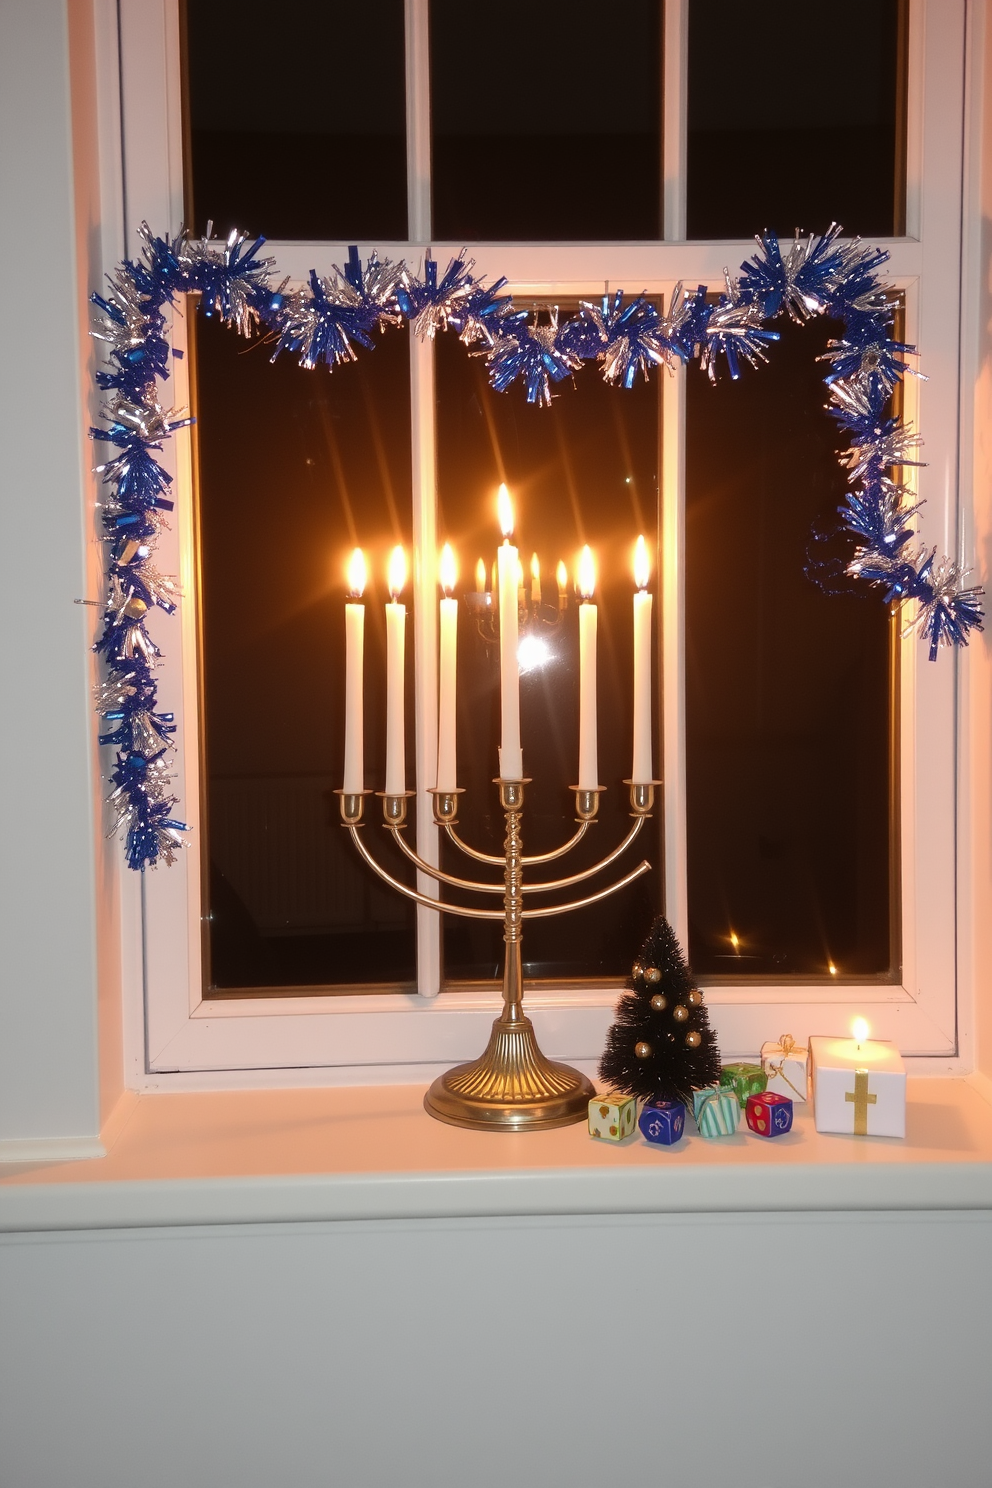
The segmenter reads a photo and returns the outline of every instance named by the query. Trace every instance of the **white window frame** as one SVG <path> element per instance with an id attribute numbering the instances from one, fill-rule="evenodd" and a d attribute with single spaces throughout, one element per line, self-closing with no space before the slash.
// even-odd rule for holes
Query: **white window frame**
<path id="1" fill-rule="evenodd" d="M 144 972 L 126 987 L 127 1079 L 136 1088 L 415 1082 L 481 1050 L 498 1000 L 498 990 L 449 991 L 437 998 L 440 960 L 438 915 L 418 908 L 418 993 L 211 1000 L 201 984 L 196 655 L 190 445 L 182 433 L 165 450 L 178 498 L 174 526 L 161 542 L 161 567 L 180 573 L 187 598 L 179 619 L 155 616 L 153 627 L 166 655 L 161 701 L 180 720 L 174 775 L 194 844 L 174 868 L 132 878 L 124 895 L 124 933 L 131 944 L 140 933 Z M 969 653 L 946 652 L 931 665 L 919 640 L 900 643 L 902 985 L 712 986 L 706 998 L 724 1055 L 748 1054 L 786 1027 L 797 1035 L 846 1030 L 853 1015 L 867 1014 L 878 1037 L 893 1038 L 921 1072 L 947 1073 L 970 1067 L 968 1017 L 958 1018 L 956 950 L 958 679 Z M 959 504 L 959 450 L 970 448 L 969 400 L 961 400 L 964 167 L 969 102 L 965 88 L 968 0 L 910 0 L 906 236 L 881 241 L 891 254 L 887 277 L 905 296 L 908 340 L 920 345 L 925 384 L 907 378 L 905 412 L 924 434 L 926 468 L 909 474 L 925 501 L 920 528 L 925 541 L 971 565 L 973 537 Z M 507 276 L 515 293 L 549 299 L 600 294 L 604 279 L 633 291 L 669 294 L 676 281 L 717 283 L 755 250 L 751 242 L 692 243 L 684 241 L 687 0 L 665 0 L 664 241 L 647 244 L 471 244 L 479 273 Z M 118 0 L 126 251 L 137 252 L 134 228 L 145 218 L 156 231 L 174 230 L 182 217 L 182 152 L 177 0 Z M 684 373 L 662 380 L 662 619 L 666 912 L 683 942 L 687 939 L 684 690 Z M 432 346 L 411 344 L 415 590 L 417 841 L 424 858 L 437 862 L 437 838 L 427 793 L 435 756 L 436 628 L 436 530 Z M 359 245 L 417 263 L 429 242 L 429 133 L 426 0 L 406 0 L 409 218 L 411 242 Z M 546 1052 L 594 1070 L 615 1005 L 616 986 L 527 991 L 527 1004 Z M 298 280 L 341 262 L 348 245 L 271 243 L 280 270 Z M 174 402 L 186 403 L 185 362 L 176 363 Z M 430 243 L 442 264 L 463 244 Z M 175 316 L 174 345 L 184 345 L 185 322 Z"/>

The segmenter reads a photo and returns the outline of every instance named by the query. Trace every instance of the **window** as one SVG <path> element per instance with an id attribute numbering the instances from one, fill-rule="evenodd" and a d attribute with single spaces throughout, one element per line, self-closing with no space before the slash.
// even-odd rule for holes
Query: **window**
<path id="1" fill-rule="evenodd" d="M 333 399 L 348 403 L 332 456 L 327 433 L 299 433 L 296 453 L 319 446 L 347 477 L 390 407 L 390 435 L 368 488 L 381 528 L 407 531 L 419 554 L 414 642 L 419 700 L 409 748 L 421 793 L 417 845 L 427 857 L 438 850 L 424 791 L 432 783 L 438 541 L 456 535 L 463 567 L 474 567 L 487 515 L 479 495 L 508 443 L 570 444 L 586 403 L 613 394 L 601 425 L 623 413 L 612 444 L 628 462 L 596 478 L 632 481 L 629 534 L 658 528 L 659 760 L 665 777 L 653 891 L 710 983 L 708 999 L 725 1053 L 752 1052 L 783 1025 L 802 1035 L 862 1012 L 911 1054 L 954 1052 L 954 656 L 932 666 L 871 601 L 829 600 L 816 655 L 799 618 L 792 646 L 778 649 L 778 687 L 755 712 L 755 653 L 726 665 L 746 626 L 747 590 L 764 594 L 767 634 L 778 642 L 794 623 L 796 542 L 832 497 L 830 448 L 747 475 L 742 440 L 772 441 L 780 417 L 794 427 L 818 382 L 814 359 L 827 327 L 786 330 L 771 367 L 714 392 L 695 375 L 659 379 L 629 395 L 602 388 L 590 367 L 549 413 L 503 399 L 499 440 L 465 415 L 486 393 L 458 344 L 408 345 L 401 331 L 358 366 L 315 378 L 306 413 L 317 432 Z M 341 262 L 349 241 L 416 262 L 430 242 L 442 263 L 469 239 L 479 271 L 508 277 L 517 299 L 545 307 L 600 295 L 604 283 L 667 297 L 678 280 L 715 285 L 749 255 L 738 204 L 712 184 L 728 161 L 791 151 L 799 166 L 780 175 L 810 192 L 819 176 L 818 153 L 845 153 L 885 190 L 845 199 L 856 223 L 891 250 L 890 279 L 904 294 L 907 339 L 919 343 L 928 384 L 905 387 L 906 406 L 926 440 L 924 535 L 953 550 L 956 458 L 964 6 L 878 0 L 864 45 L 873 80 L 852 93 L 844 138 L 833 140 L 823 96 L 834 62 L 803 50 L 809 109 L 740 110 L 751 133 L 745 149 L 726 139 L 724 108 L 703 109 L 699 89 L 726 75 L 724 5 L 701 0 L 621 6 L 637 59 L 628 106 L 521 110 L 522 80 L 486 115 L 452 68 L 450 5 L 408 0 L 404 13 L 405 115 L 397 117 L 399 7 L 385 7 L 380 109 L 344 90 L 325 112 L 312 103 L 261 141 L 247 95 L 190 58 L 194 137 L 210 158 L 295 159 L 282 184 L 305 165 L 308 187 L 272 207 L 281 231 L 309 239 L 272 243 L 280 269 L 298 278 Z M 408 1078 L 481 1049 L 494 1002 L 492 942 L 388 901 L 362 907 L 366 927 L 392 920 L 379 964 L 329 996 L 320 947 L 300 948 L 323 909 L 303 904 L 276 976 L 237 969 L 203 980 L 201 903 L 221 909 L 201 884 L 198 848 L 177 869 L 148 876 L 144 889 L 148 1067 L 155 1077 L 177 1071 L 327 1070 L 326 1079 Z M 178 221 L 182 188 L 179 18 L 170 0 L 159 10 L 121 0 L 122 72 L 129 223 Z M 568 935 L 535 939 L 531 975 L 550 981 L 527 995 L 546 1049 L 579 1062 L 598 1057 L 623 965 L 651 904 L 644 899 L 614 936 L 567 955 Z M 196 606 L 187 602 L 181 623 L 161 632 L 182 733 L 177 782 L 190 816 L 203 793 L 200 746 L 205 726 L 207 777 L 220 748 L 239 751 L 230 686 L 237 624 L 207 657 L 198 698 Z M 486 13 L 495 33 L 519 39 L 528 77 L 572 83 L 581 67 L 583 26 L 598 24 L 598 7 L 569 7 L 569 40 L 508 2 Z M 253 776 L 232 767 L 209 783 L 209 813 L 196 824 L 237 874 L 244 846 Z M 287 625 L 294 578 L 332 645 L 339 594 L 331 594 L 329 540 L 318 536 L 294 577 L 291 543 L 270 576 Z M 569 182 L 585 163 L 618 161 L 610 186 L 584 218 L 575 202 L 551 216 L 537 180 Z M 523 539 L 550 572 L 597 510 L 581 491 L 575 525 L 523 515 Z M 355 188 L 353 220 L 300 198 L 345 197 L 320 162 L 355 153 L 384 185 L 371 199 Z M 194 167 L 194 213 L 204 192 L 230 190 L 223 211 L 258 213 L 245 227 L 267 228 L 249 171 L 218 172 Z M 174 559 L 195 595 L 191 462 L 177 440 L 178 511 Z M 203 388 L 209 359 L 238 365 L 238 377 L 293 380 L 240 343 L 215 347 L 209 329 L 196 344 Z M 741 524 L 742 564 L 775 566 L 785 589 L 769 590 L 765 573 L 737 590 L 720 532 L 728 518 Z M 761 206 L 778 228 L 809 214 L 824 228 L 832 202 L 788 193 Z M 308 817 L 328 786 L 327 750 L 316 749 L 289 809 Z M 783 891 L 777 919 L 727 901 L 724 880 L 754 881 L 756 860 L 765 908 Z M 793 817 L 753 811 L 755 790 L 771 798 L 784 777 L 774 747 L 794 768 Z M 231 617 L 231 604 L 207 582 L 199 596 L 205 637 Z M 220 409 L 200 426 L 201 483 L 223 440 Z M 202 556 L 208 567 L 227 526 L 202 503 Z M 727 803 L 746 800 L 746 852 L 728 829 Z M 507 188 L 474 193 L 481 160 L 496 163 Z M 399 143 L 406 156 L 406 237 L 394 188 Z M 190 38 L 211 24 L 212 6 L 189 1 Z M 570 703 L 534 693 L 535 717 L 570 713 Z M 708 632 L 704 620 L 712 573 L 724 612 Z M 313 714 L 333 750 L 335 731 L 326 693 Z M 280 686 L 278 636 L 262 646 L 273 687 Z M 792 469 L 803 499 L 783 509 L 781 485 Z M 285 101 L 275 87 L 258 110 L 269 126 Z M 307 509 L 305 462 L 296 471 L 296 512 Z M 797 832 L 804 841 L 802 884 L 788 852 Z M 786 58 L 749 61 L 784 76 Z M 839 19 L 853 27 L 865 8 L 847 5 Z M 471 792 L 484 814 L 482 763 Z M 263 725 L 279 717 L 278 690 Z"/>

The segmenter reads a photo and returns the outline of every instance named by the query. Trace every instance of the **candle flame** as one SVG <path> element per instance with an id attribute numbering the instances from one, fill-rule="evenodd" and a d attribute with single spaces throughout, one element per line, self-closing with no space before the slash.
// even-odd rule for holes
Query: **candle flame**
<path id="1" fill-rule="evenodd" d="M 592 552 L 588 545 L 584 545 L 579 560 L 576 586 L 581 598 L 585 600 L 591 600 L 594 592 L 596 576 L 595 563 Z"/>
<path id="2" fill-rule="evenodd" d="M 646 589 L 650 575 L 650 562 L 644 536 L 639 536 L 635 545 L 633 565 L 635 582 L 638 589 L 642 590 Z"/>
<path id="3" fill-rule="evenodd" d="M 858 1017 L 853 1020 L 852 1025 L 852 1034 L 855 1041 L 859 1046 L 868 1039 L 870 1032 L 870 1026 L 864 1018 Z"/>
<path id="4" fill-rule="evenodd" d="M 556 572 L 556 576 L 557 584 L 560 595 L 566 595 L 568 584 L 568 578 L 567 569 L 564 561 L 560 560 L 557 565 Z"/>
<path id="5" fill-rule="evenodd" d="M 729 939 L 735 953 L 739 952 L 739 938 L 735 932 L 731 931 Z"/>
<path id="6" fill-rule="evenodd" d="M 440 557 L 439 570 L 440 584 L 446 596 L 450 597 L 454 589 L 457 576 L 456 562 L 450 543 L 445 543 Z"/>
<path id="7" fill-rule="evenodd" d="M 832 961 L 828 965 L 828 971 L 831 976 L 837 976 L 837 967 Z"/>
<path id="8" fill-rule="evenodd" d="M 484 560 L 480 557 L 476 566 L 476 588 L 478 593 L 482 593 L 486 592 L 486 566 Z"/>
<path id="9" fill-rule="evenodd" d="M 512 536 L 514 525 L 514 514 L 512 502 L 506 484 L 502 482 L 498 490 L 497 503 L 499 524 L 504 538 L 508 540 Z"/>
<path id="10" fill-rule="evenodd" d="M 388 589 L 393 600 L 397 599 L 405 585 L 407 576 L 407 565 L 404 549 L 398 545 L 393 549 L 389 559 L 388 572 Z"/>
<path id="11" fill-rule="evenodd" d="M 367 578 L 366 565 L 363 552 L 360 548 L 356 548 L 352 553 L 347 566 L 347 579 L 349 595 L 359 599 L 363 594 Z"/>
<path id="12" fill-rule="evenodd" d="M 541 575 L 540 570 L 540 565 L 538 556 L 535 551 L 532 555 L 530 567 L 532 579 L 536 580 L 539 584 Z"/>

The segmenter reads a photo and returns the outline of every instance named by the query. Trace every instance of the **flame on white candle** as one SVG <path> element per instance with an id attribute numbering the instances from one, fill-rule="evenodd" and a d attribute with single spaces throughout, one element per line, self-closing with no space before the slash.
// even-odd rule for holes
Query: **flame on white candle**
<path id="1" fill-rule="evenodd" d="M 366 562 L 361 548 L 356 548 L 352 553 L 347 566 L 347 572 L 348 592 L 351 597 L 358 598 L 362 597 L 367 578 Z"/>
<path id="2" fill-rule="evenodd" d="M 505 483 L 500 484 L 497 499 L 498 520 L 504 538 L 508 541 L 512 535 L 514 527 L 514 514 L 512 501 Z"/>
<path id="3" fill-rule="evenodd" d="M 476 566 L 476 588 L 478 593 L 485 593 L 487 588 L 486 581 L 486 566 L 484 561 L 480 556 Z"/>
<path id="4" fill-rule="evenodd" d="M 870 1033 L 870 1027 L 867 1021 L 861 1017 L 853 1019 L 852 1026 L 852 1035 L 855 1041 L 859 1046 L 866 1041 L 867 1041 Z"/>
<path id="5" fill-rule="evenodd" d="M 591 600 L 594 592 L 596 578 L 595 561 L 589 545 L 584 545 L 579 559 L 576 586 L 580 596 L 584 600 Z"/>
<path id="6" fill-rule="evenodd" d="M 646 589 L 650 575 L 650 562 L 646 544 L 643 536 L 639 536 L 635 545 L 633 566 L 635 582 L 638 589 L 642 590 Z"/>
<path id="7" fill-rule="evenodd" d="M 388 587 L 392 599 L 396 600 L 405 586 L 407 575 L 407 565 L 405 553 L 402 546 L 395 546 L 390 556 L 388 568 Z"/>
<path id="8" fill-rule="evenodd" d="M 563 560 L 559 560 L 556 570 L 556 579 L 560 599 L 566 596 L 568 584 L 568 575 L 567 568 Z"/>
<path id="9" fill-rule="evenodd" d="M 454 589 L 457 577 L 457 568 L 453 551 L 449 543 L 445 543 L 440 557 L 439 570 L 440 585 L 445 595 L 450 597 Z"/>

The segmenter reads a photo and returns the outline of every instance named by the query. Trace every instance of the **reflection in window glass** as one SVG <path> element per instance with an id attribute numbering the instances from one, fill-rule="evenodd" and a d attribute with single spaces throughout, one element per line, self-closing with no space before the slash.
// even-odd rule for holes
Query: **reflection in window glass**
<path id="1" fill-rule="evenodd" d="M 405 112 L 403 0 L 378 0 L 371 39 L 368 10 L 341 0 L 282 0 L 276 11 L 262 0 L 186 0 L 187 217 L 201 233 L 212 218 L 218 235 L 225 236 L 233 226 L 282 240 L 401 240 L 406 237 Z M 272 66 L 265 57 L 266 37 L 273 47 Z"/>
<path id="2" fill-rule="evenodd" d="M 893 976 L 900 965 L 893 877 L 895 871 L 893 619 L 873 592 L 826 594 L 804 575 L 812 526 L 833 530 L 845 480 L 835 455 L 840 435 L 823 407 L 822 367 L 815 359 L 837 328 L 821 321 L 801 329 L 786 323 L 766 368 L 711 387 L 698 368 L 688 372 L 686 555 L 686 728 L 690 957 L 698 974 L 806 978 Z M 810 556 L 842 560 L 851 541 L 840 536 Z"/>
<path id="3" fill-rule="evenodd" d="M 564 558 L 572 576 L 577 552 L 588 541 L 598 561 L 600 782 L 606 786 L 598 822 L 569 857 L 533 873 L 548 878 L 568 875 L 595 861 L 621 841 L 631 824 L 624 778 L 630 776 L 632 713 L 632 548 L 639 532 L 654 546 L 657 531 L 658 388 L 655 382 L 628 392 L 607 387 L 591 368 L 546 409 L 527 406 L 519 387 L 498 395 L 487 386 L 484 367 L 452 337 L 441 337 L 437 349 L 440 532 L 456 549 L 461 563 L 459 651 L 459 782 L 467 791 L 459 800 L 460 831 L 471 845 L 499 853 L 505 832 L 495 787 L 500 720 L 497 646 L 488 644 L 468 610 L 463 593 L 476 589 L 476 561 L 492 566 L 499 540 L 495 500 L 499 481 L 506 480 L 517 507 L 516 533 L 529 592 L 531 554 L 537 552 L 547 618 L 553 618 L 557 604 L 556 563 Z M 535 627 L 528 640 L 521 694 L 524 771 L 529 777 L 524 818 L 524 852 L 546 852 L 573 834 L 578 745 L 577 613 L 570 576 L 568 605 L 560 629 Z M 660 822 L 656 815 L 632 851 L 605 876 L 575 890 L 575 896 L 612 880 L 647 856 L 656 869 L 605 903 L 575 914 L 527 923 L 522 946 L 528 978 L 623 977 L 660 901 Z M 450 981 L 493 978 L 503 962 L 502 930 L 497 923 L 444 920 L 445 976 Z M 449 847 L 444 855 L 447 870 L 466 876 L 466 859 Z"/>
<path id="4" fill-rule="evenodd" d="M 362 986 L 414 982 L 414 908 L 365 869 L 340 823 L 336 795 L 343 773 L 344 624 L 345 566 L 352 545 L 363 546 L 372 571 L 366 592 L 365 731 L 367 783 L 381 785 L 385 755 L 381 680 L 385 675 L 384 610 L 387 553 L 396 541 L 410 547 L 410 476 L 408 338 L 395 328 L 352 366 L 307 372 L 285 357 L 270 366 L 268 349 L 200 317 L 196 324 L 196 383 L 203 711 L 205 743 L 203 848 L 207 983 L 215 988 Z M 413 716 L 412 668 L 408 667 L 408 725 Z"/>
<path id="5" fill-rule="evenodd" d="M 759 11 L 749 12 L 736 0 L 689 0 L 689 24 L 687 237 L 692 238 L 747 238 L 767 228 L 791 236 L 795 229 L 823 231 L 832 219 L 841 223 L 847 235 L 890 236 L 904 232 L 905 155 L 906 0 L 834 0 L 828 10 L 787 0 L 765 0 Z"/>
<path id="6" fill-rule="evenodd" d="M 466 5 L 463 0 L 430 0 L 434 237 L 458 242 L 486 240 L 653 239 L 660 235 L 661 6 L 657 0 L 614 0 L 607 10 L 596 0 L 494 0 L 486 5 Z"/>

